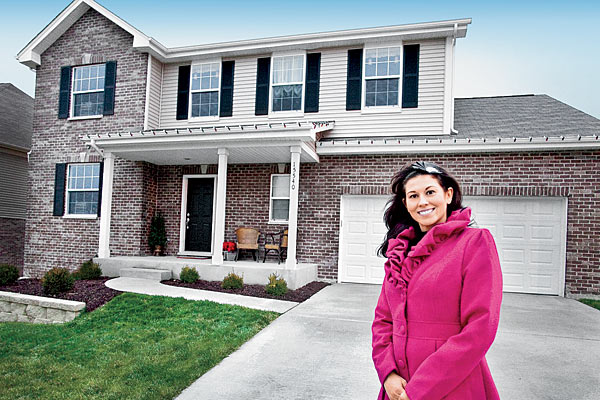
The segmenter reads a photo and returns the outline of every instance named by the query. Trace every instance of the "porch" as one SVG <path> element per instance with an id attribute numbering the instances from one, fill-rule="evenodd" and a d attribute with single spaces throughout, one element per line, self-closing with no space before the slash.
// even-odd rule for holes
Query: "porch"
<path id="1" fill-rule="evenodd" d="M 220 265 L 212 264 L 212 258 L 201 259 L 195 258 L 184 258 L 173 256 L 156 257 L 152 256 L 117 256 L 108 258 L 95 258 L 94 262 L 99 263 L 104 275 L 110 277 L 127 276 L 131 277 L 156 276 L 155 280 L 166 279 L 178 279 L 183 267 L 196 267 L 201 279 L 211 281 L 222 281 L 225 276 L 231 272 L 243 276 L 244 283 L 266 285 L 270 274 L 275 273 L 286 280 L 289 289 L 294 290 L 307 284 L 317 279 L 317 264 L 296 263 L 295 268 L 287 269 L 285 263 L 279 264 L 268 261 L 264 263 L 249 260 L 231 261 L 225 261 Z"/>

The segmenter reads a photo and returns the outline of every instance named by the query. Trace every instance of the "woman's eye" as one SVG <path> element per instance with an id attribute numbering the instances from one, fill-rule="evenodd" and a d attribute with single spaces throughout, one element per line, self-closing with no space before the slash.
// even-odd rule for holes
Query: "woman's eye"
<path id="1" fill-rule="evenodd" d="M 427 191 L 427 194 L 433 194 L 436 192 L 434 190 L 431 190 Z"/>

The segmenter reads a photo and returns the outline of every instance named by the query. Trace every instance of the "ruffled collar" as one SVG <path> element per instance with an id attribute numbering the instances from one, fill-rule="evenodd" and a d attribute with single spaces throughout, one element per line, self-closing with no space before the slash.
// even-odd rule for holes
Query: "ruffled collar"
<path id="1" fill-rule="evenodd" d="M 385 273 L 386 279 L 395 286 L 407 287 L 414 273 L 420 264 L 435 248 L 439 243 L 445 241 L 448 237 L 459 234 L 466 228 L 471 219 L 471 209 L 467 207 L 452 212 L 446 222 L 433 226 L 418 243 L 412 250 L 408 251 L 411 240 L 415 238 L 415 231 L 412 226 L 404 230 L 395 238 L 388 240 L 388 249 L 386 253 L 388 260 L 385 264 Z"/>

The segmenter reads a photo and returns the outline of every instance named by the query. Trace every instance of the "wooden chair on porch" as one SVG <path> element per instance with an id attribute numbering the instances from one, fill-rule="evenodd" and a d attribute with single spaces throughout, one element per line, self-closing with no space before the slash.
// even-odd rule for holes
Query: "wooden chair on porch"
<path id="1" fill-rule="evenodd" d="M 240 251 L 251 251 L 255 261 L 258 261 L 258 250 L 259 246 L 258 241 L 260 235 L 259 231 L 253 228 L 247 228 L 243 227 L 236 230 L 237 242 L 236 262 L 238 260 Z"/>
<path id="2" fill-rule="evenodd" d="M 287 255 L 288 239 L 288 230 L 286 229 L 274 234 L 266 234 L 265 243 L 265 251 L 263 259 L 263 263 L 264 263 L 269 252 L 274 251 L 278 256 L 278 264 L 282 263 L 284 254 Z"/>

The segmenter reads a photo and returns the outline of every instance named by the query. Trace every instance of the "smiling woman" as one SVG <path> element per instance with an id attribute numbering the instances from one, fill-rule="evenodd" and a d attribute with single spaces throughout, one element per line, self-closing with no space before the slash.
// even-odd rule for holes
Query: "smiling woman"
<path id="1" fill-rule="evenodd" d="M 502 292 L 502 277 L 497 250 L 489 230 L 470 227 L 471 209 L 462 207 L 461 189 L 455 178 L 442 168 L 430 162 L 417 162 L 407 166 L 397 173 L 392 180 L 393 197 L 385 213 L 385 219 L 388 229 L 387 236 L 379 251 L 389 259 L 385 264 L 385 276 L 372 327 L 373 339 L 373 360 L 382 385 L 379 400 L 454 399 L 499 399 L 498 395 L 484 356 L 494 339 L 498 324 Z"/>

